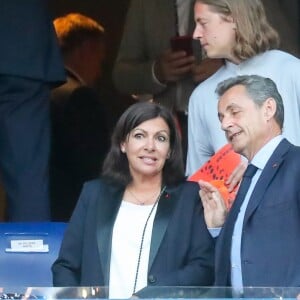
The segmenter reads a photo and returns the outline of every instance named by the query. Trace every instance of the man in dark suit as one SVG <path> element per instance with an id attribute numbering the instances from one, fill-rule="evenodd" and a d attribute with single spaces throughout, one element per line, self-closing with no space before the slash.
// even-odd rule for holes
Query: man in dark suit
<path id="1" fill-rule="evenodd" d="M 63 66 L 53 26 L 47 10 L 47 4 L 45 0 L 30 0 L 26 1 L 10 0 L 0 1 L 0 37 L 1 41 L 0 54 L 1 58 L 0 63 L 0 169 L 7 198 L 7 220 L 12 221 L 29 221 L 48 220 L 50 216 L 48 188 L 48 167 L 50 134 L 49 115 L 49 99 L 50 87 L 64 81 L 65 77 Z"/>
<path id="2" fill-rule="evenodd" d="M 53 20 L 63 57 L 67 76 L 67 83 L 52 91 L 51 100 L 52 142 L 50 166 L 50 186 L 52 219 L 58 221 L 67 221 L 75 207 L 83 182 L 98 177 L 103 159 L 109 144 L 109 132 L 106 120 L 106 111 L 98 93 L 94 87 L 101 75 L 102 65 L 105 55 L 104 28 L 94 20 L 81 14 L 73 13 Z"/>
<path id="3" fill-rule="evenodd" d="M 299 191 L 300 169 L 300 148 L 293 145 L 281 136 L 284 117 L 284 109 L 282 99 L 273 81 L 267 78 L 253 75 L 231 78 L 220 83 L 216 89 L 219 96 L 218 113 L 222 128 L 234 150 L 247 158 L 249 163 L 246 173 L 252 168 L 254 170 L 252 179 L 244 177 L 242 181 L 234 203 L 228 215 L 218 190 L 208 183 L 200 181 L 201 190 L 200 195 L 204 206 L 206 222 L 213 236 L 218 235 L 216 248 L 216 285 L 221 286 L 231 285 L 236 293 L 243 293 L 243 287 L 250 286 L 300 286 L 300 258 L 299 254 L 300 240 L 300 195 Z M 247 181 L 251 184 L 245 186 Z"/>

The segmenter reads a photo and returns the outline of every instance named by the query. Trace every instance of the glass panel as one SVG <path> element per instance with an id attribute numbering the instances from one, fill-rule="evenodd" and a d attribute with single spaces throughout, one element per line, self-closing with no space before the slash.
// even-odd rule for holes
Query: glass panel
<path id="1" fill-rule="evenodd" d="M 47 300 L 58 299 L 106 299 L 108 294 L 108 287 L 64 287 L 60 288 L 46 287 L 41 287 L 37 288 L 33 287 L 5 287 L 0 289 L 0 299 L 43 299 Z M 148 287 L 137 293 L 137 298 L 142 299 L 150 298 L 165 299 L 179 299 L 218 299 L 233 298 L 233 294 L 231 288 L 211 287 Z M 244 293 L 241 299 L 277 299 L 282 300 L 287 299 L 300 300 L 300 287 L 248 287 L 244 288 Z M 236 296 L 235 299 L 239 299 Z"/>

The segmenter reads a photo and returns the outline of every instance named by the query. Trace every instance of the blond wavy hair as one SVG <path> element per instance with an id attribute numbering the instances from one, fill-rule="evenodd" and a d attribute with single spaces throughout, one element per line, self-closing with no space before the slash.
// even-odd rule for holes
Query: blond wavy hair
<path id="1" fill-rule="evenodd" d="M 236 43 L 233 47 L 233 55 L 243 61 L 265 51 L 278 48 L 280 41 L 278 33 L 269 23 L 266 16 L 263 4 L 260 0 L 198 0 L 194 1 L 204 4 L 209 5 L 212 11 L 223 15 L 225 19 L 231 16 L 236 24 Z"/>

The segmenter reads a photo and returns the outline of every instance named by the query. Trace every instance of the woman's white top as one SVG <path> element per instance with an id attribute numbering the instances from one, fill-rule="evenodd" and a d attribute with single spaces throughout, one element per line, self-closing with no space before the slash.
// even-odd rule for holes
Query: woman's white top
<path id="1" fill-rule="evenodd" d="M 114 226 L 113 230 L 111 254 L 109 284 L 109 298 L 119 299 L 132 297 L 134 285 L 136 274 L 139 254 L 144 226 L 153 206 L 154 205 L 137 205 L 126 201 L 122 201 Z M 156 205 L 149 219 L 145 233 L 140 264 L 138 272 L 136 291 L 137 291 L 147 286 L 148 265 L 151 241 L 152 230 L 154 218 L 156 213 L 157 205 Z"/>

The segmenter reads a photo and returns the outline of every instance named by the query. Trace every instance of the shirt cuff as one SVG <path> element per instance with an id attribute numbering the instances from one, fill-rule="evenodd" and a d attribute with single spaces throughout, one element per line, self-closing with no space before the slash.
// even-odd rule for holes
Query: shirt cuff
<path id="1" fill-rule="evenodd" d="M 155 83 L 161 86 L 162 87 L 167 87 L 167 85 L 159 81 L 155 75 L 154 68 L 156 61 L 154 61 L 152 65 L 152 70 L 151 68 L 152 72 L 152 77 Z"/>

